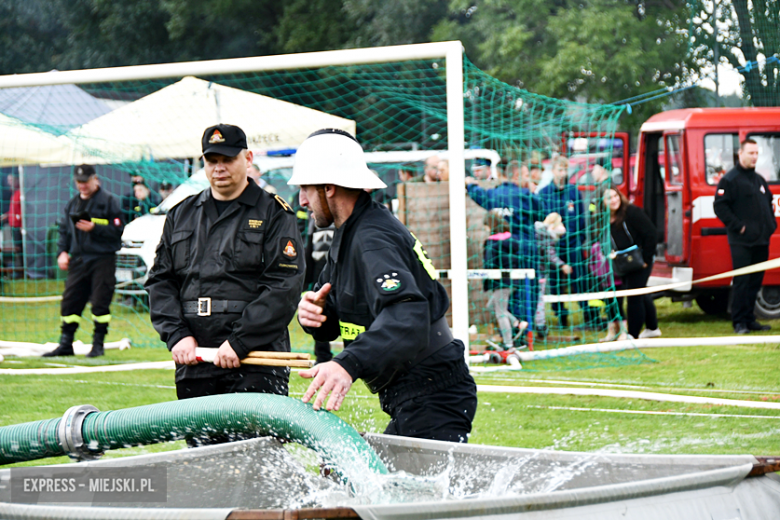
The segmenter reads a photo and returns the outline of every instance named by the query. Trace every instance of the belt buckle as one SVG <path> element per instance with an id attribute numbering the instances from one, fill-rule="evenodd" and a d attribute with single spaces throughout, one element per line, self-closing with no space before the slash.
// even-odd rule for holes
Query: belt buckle
<path id="1" fill-rule="evenodd" d="M 197 313 L 198 316 L 211 316 L 211 297 L 205 297 L 203 298 L 198 298 L 198 302 Z M 204 309 L 205 306 L 205 311 Z"/>

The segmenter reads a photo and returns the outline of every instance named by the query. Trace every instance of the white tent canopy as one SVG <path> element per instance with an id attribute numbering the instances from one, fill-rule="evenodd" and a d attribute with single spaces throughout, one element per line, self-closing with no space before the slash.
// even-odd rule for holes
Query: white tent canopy
<path id="1" fill-rule="evenodd" d="M 70 155 L 70 147 L 68 141 L 57 137 L 16 119 L 0 114 L 0 166 L 7 166 L 56 163 L 66 163 Z"/>
<path id="2" fill-rule="evenodd" d="M 355 122 L 294 104 L 191 77 L 186 77 L 180 81 L 72 130 L 68 135 L 76 141 L 88 139 L 92 148 L 95 140 L 102 140 L 108 148 L 114 143 L 125 150 L 117 155 L 136 160 L 141 157 L 125 157 L 129 151 L 154 160 L 197 157 L 201 154 L 201 135 L 207 127 L 220 123 L 237 125 L 246 132 L 250 150 L 259 151 L 298 147 L 311 132 L 323 128 L 337 128 L 355 135 L 356 127 Z"/>

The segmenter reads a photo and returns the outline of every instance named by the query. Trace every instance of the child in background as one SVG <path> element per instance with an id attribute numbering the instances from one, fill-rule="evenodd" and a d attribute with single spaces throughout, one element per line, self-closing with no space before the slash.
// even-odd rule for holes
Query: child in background
<path id="1" fill-rule="evenodd" d="M 536 240 L 539 250 L 539 297 L 534 318 L 535 328 L 543 335 L 547 334 L 544 297 L 546 284 L 552 267 L 561 270 L 564 275 L 569 276 L 572 272 L 572 267 L 564 262 L 558 255 L 555 245 L 566 232 L 566 228 L 559 213 L 554 212 L 547 215 L 543 222 L 535 222 L 534 227 Z"/>
<path id="2" fill-rule="evenodd" d="M 485 269 L 512 269 L 516 267 L 519 255 L 519 243 L 512 236 L 508 222 L 503 218 L 498 210 L 491 210 L 485 215 L 484 224 L 490 228 L 490 235 L 485 242 L 483 255 Z M 484 279 L 483 289 L 491 294 L 486 307 L 493 311 L 496 317 L 501 334 L 504 349 L 508 350 L 514 347 L 515 340 L 522 337 L 525 330 L 528 326 L 528 322 L 520 320 L 508 311 L 510 295 L 513 289 L 512 281 L 508 279 Z"/>

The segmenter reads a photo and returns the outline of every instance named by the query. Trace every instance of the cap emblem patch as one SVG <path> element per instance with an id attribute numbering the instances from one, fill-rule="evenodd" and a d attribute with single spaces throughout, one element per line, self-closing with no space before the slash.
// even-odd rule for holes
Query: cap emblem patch
<path id="1" fill-rule="evenodd" d="M 211 144 L 224 143 L 225 139 L 224 138 L 219 130 L 215 130 L 209 140 L 210 145 Z"/>

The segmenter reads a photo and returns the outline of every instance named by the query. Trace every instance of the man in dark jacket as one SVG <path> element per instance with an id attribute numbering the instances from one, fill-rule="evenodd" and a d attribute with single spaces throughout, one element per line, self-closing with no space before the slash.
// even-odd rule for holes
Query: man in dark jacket
<path id="1" fill-rule="evenodd" d="M 754 170 L 758 159 L 758 144 L 752 139 L 748 138 L 741 143 L 738 155 L 739 159 L 738 164 L 719 181 L 713 206 L 716 215 L 725 224 L 731 252 L 733 270 L 768 260 L 770 238 L 777 226 L 773 205 L 773 196 L 765 179 Z M 731 314 L 735 333 L 744 334 L 754 331 L 770 330 L 770 326 L 757 323 L 754 313 L 755 302 L 763 281 L 764 271 L 757 273 L 734 277 L 732 291 L 732 305 Z"/>
<path id="2" fill-rule="evenodd" d="M 327 410 L 338 410 L 354 380 L 361 378 L 373 393 L 379 393 L 382 409 L 392 417 L 385 434 L 461 442 L 467 441 L 477 404 L 476 386 L 468 371 L 463 343 L 453 338 L 445 317 L 450 302 L 445 290 L 437 280 L 437 274 L 421 243 L 382 205 L 373 201 L 364 190 L 385 188 L 385 184 L 367 168 L 362 148 L 352 136 L 340 130 L 321 130 L 308 137 L 298 150 L 290 184 L 301 186 L 300 203 L 311 210 L 317 226 L 323 228 L 334 222 L 336 229 L 326 265 L 313 292 L 305 293 L 298 307 L 300 324 L 317 340 L 331 341 L 340 335 L 344 341 L 345 349 L 331 360 L 301 373 L 302 377 L 314 379 L 302 398 L 306 403 L 317 393 L 313 406 L 318 410 L 327 398 Z"/>
<path id="3" fill-rule="evenodd" d="M 569 160 L 565 157 L 559 156 L 553 160 L 553 182 L 541 189 L 537 193 L 543 204 L 547 214 L 554 212 L 559 214 L 567 231 L 558 244 L 559 257 L 574 269 L 569 276 L 558 270 L 552 270 L 548 281 L 552 293 L 557 295 L 564 294 L 568 284 L 572 293 L 583 294 L 595 290 L 590 287 L 583 252 L 587 238 L 586 229 L 585 208 L 577 186 L 568 182 L 568 174 Z M 585 327 L 599 329 L 604 327 L 597 307 L 589 307 L 589 302 L 577 302 L 583 310 Z M 562 326 L 568 326 L 568 309 L 560 302 L 554 302 L 553 308 Z"/>
<path id="4" fill-rule="evenodd" d="M 293 316 L 301 292 L 305 266 L 295 214 L 287 203 L 248 180 L 247 169 L 252 161 L 245 134 L 239 127 L 221 124 L 208 128 L 203 135 L 202 146 L 210 188 L 179 203 L 167 215 L 163 233 L 146 286 L 149 292 L 151 321 L 176 361 L 176 385 L 178 399 L 235 392 L 255 392 L 288 395 L 289 368 L 240 364 L 251 351 L 290 352 L 290 341 L 287 327 Z M 217 350 L 213 363 L 198 362 L 197 346 Z M 209 439 L 191 440 L 190 444 L 222 442 L 227 438 L 214 437 Z"/>
<path id="5" fill-rule="evenodd" d="M 118 200 L 99 186 L 99 180 L 93 167 L 88 164 L 76 167 L 74 177 L 79 194 L 67 203 L 59 229 L 58 254 L 57 259 L 59 268 L 68 272 L 61 304 L 61 335 L 59 345 L 55 350 L 44 354 L 44 357 L 74 355 L 72 343 L 84 308 L 91 301 L 94 329 L 92 348 L 87 357 L 103 356 L 104 352 L 104 341 L 110 320 L 110 305 L 115 285 L 116 251 L 120 249 L 124 225 Z"/>

